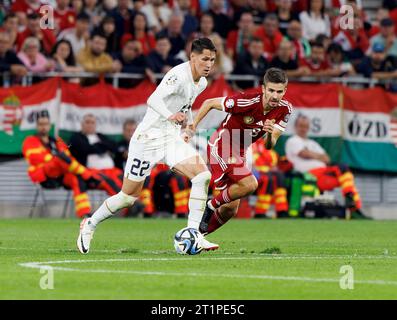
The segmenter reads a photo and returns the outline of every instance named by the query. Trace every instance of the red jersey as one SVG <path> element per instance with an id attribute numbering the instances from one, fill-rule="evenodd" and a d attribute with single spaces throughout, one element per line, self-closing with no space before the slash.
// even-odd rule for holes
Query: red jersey
<path id="1" fill-rule="evenodd" d="M 267 119 L 271 120 L 275 120 L 275 127 L 281 131 L 285 131 L 289 118 L 292 112 L 292 106 L 287 100 L 281 100 L 278 106 L 269 111 L 265 115 L 263 104 L 263 93 L 260 91 L 252 93 L 240 93 L 236 95 L 224 97 L 222 104 L 224 110 L 228 115 L 221 124 L 216 133 L 214 133 L 210 140 L 210 146 L 214 147 L 217 143 L 219 147 L 229 143 L 234 152 L 239 151 L 240 155 L 244 156 L 245 150 L 253 143 L 265 135 L 266 132 L 263 129 L 264 124 Z"/>
<path id="2" fill-rule="evenodd" d="M 26 2 L 26 0 L 14 0 L 16 1 L 12 4 L 11 9 L 10 11 L 15 12 L 22 12 L 26 14 L 27 15 L 34 13 L 40 14 L 40 9 L 44 4 L 40 1 L 33 5 L 30 5 L 32 4 Z"/>
<path id="3" fill-rule="evenodd" d="M 73 10 L 69 9 L 68 9 L 64 11 L 54 10 L 54 17 L 55 21 L 57 21 L 59 28 L 60 31 L 70 28 L 71 28 L 75 27 L 76 21 L 76 14 Z"/>

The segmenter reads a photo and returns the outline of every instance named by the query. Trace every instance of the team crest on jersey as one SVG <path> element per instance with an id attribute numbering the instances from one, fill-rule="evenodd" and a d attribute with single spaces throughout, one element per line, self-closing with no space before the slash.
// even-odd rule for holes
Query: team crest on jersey
<path id="1" fill-rule="evenodd" d="M 166 84 L 169 85 L 174 85 L 176 83 L 177 79 L 176 75 L 172 75 L 166 80 Z"/>
<path id="2" fill-rule="evenodd" d="M 244 123 L 247 124 L 252 124 L 254 121 L 254 117 L 250 116 L 245 116 L 243 119 Z"/>
<path id="3" fill-rule="evenodd" d="M 228 160 L 228 164 L 234 164 L 238 161 L 237 160 L 235 157 L 231 156 Z"/>
<path id="4" fill-rule="evenodd" d="M 225 103 L 226 108 L 232 108 L 234 105 L 234 100 L 232 99 L 228 99 Z"/>

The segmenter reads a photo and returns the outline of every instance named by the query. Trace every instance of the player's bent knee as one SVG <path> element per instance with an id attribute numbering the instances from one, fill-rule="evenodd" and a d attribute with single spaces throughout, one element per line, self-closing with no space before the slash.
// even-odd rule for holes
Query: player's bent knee
<path id="1" fill-rule="evenodd" d="M 207 184 L 210 182 L 211 178 L 211 173 L 207 170 L 198 174 L 194 177 L 191 180 L 192 184 Z"/>
<path id="2" fill-rule="evenodd" d="M 258 183 L 257 179 L 253 176 L 249 176 L 247 180 L 245 180 L 243 184 L 244 188 L 245 189 L 247 194 L 250 194 L 255 192 L 258 187 Z"/>
<path id="3" fill-rule="evenodd" d="M 137 199 L 138 198 L 133 196 L 123 193 L 125 192 L 120 191 L 120 192 L 106 200 L 106 204 L 109 210 L 114 213 L 115 212 L 123 208 L 126 208 L 132 206 Z"/>

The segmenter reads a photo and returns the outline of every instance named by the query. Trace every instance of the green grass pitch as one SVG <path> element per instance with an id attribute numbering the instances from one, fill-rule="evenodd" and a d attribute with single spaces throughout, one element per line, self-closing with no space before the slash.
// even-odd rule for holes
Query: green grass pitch
<path id="1" fill-rule="evenodd" d="M 298 220 L 234 220 L 207 238 L 220 244 L 220 250 L 193 256 L 180 256 L 174 252 L 172 238 L 175 232 L 185 226 L 186 221 L 178 219 L 110 219 L 99 226 L 93 240 L 90 254 L 84 256 L 77 252 L 75 243 L 79 227 L 79 220 L 37 219 L 2 219 L 0 223 L 0 299 L 229 299 L 248 299 L 252 300 L 273 299 L 397 299 L 397 222 L 386 221 Z M 40 283 L 49 285 L 48 278 L 50 274 L 46 266 L 52 267 L 53 289 L 41 289 Z M 345 284 L 348 275 L 354 281 L 352 290 L 340 285 Z"/>

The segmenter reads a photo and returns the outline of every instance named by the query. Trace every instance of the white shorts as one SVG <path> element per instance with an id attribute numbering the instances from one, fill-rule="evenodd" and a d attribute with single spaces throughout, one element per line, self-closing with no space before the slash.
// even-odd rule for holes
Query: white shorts
<path id="1" fill-rule="evenodd" d="M 172 168 L 177 164 L 185 160 L 199 155 L 192 145 L 185 143 L 179 135 L 171 136 L 159 137 L 152 139 L 143 134 L 139 135 L 134 135 L 131 139 L 129 146 L 128 157 L 123 175 L 130 180 L 135 181 L 143 181 L 146 177 L 150 175 L 152 168 L 159 162 L 163 162 Z"/>

